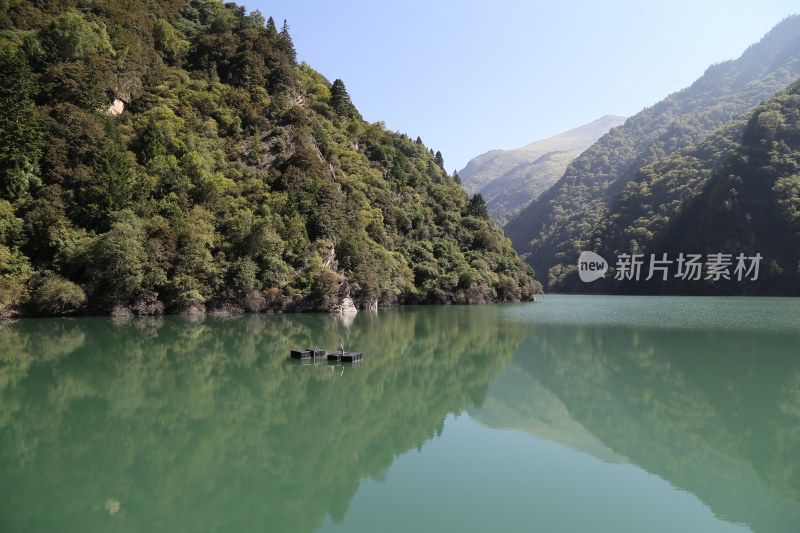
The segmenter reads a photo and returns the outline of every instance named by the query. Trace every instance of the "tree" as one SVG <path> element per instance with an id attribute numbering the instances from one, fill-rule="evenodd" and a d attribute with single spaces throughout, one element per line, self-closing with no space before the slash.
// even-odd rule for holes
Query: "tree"
<path id="1" fill-rule="evenodd" d="M 348 92 L 343 81 L 340 79 L 336 79 L 333 83 L 330 90 L 331 95 L 330 104 L 336 114 L 340 116 L 350 118 L 355 116 L 357 112 L 351 100 Z"/>
<path id="2" fill-rule="evenodd" d="M 39 183 L 39 160 L 42 154 L 43 140 L 38 113 L 33 101 L 35 86 L 28 63 L 21 55 L 2 51 L 0 55 L 0 138 L 0 196 L 13 200 L 25 195 L 32 184 Z"/>
<path id="3" fill-rule="evenodd" d="M 269 73 L 267 80 L 267 86 L 271 93 L 282 94 L 291 93 L 297 84 L 297 74 L 294 61 L 278 47 L 273 47 L 267 52 L 266 63 Z"/>
<path id="4" fill-rule="evenodd" d="M 136 173 L 132 167 L 132 161 L 124 147 L 112 143 L 96 159 L 89 176 L 83 180 L 80 192 L 80 197 L 83 203 L 82 208 L 88 215 L 88 222 L 97 228 L 105 229 L 110 214 L 130 206 L 133 197 L 136 181 Z"/>
<path id="5" fill-rule="evenodd" d="M 523 286 L 530 281 L 518 267 L 510 247 L 490 220 L 467 215 L 470 198 L 443 169 L 443 158 L 414 138 L 362 120 L 341 78 L 331 83 L 307 64 L 298 65 L 288 22 L 281 26 L 232 3 L 215 0 L 19 2 L 7 12 L 0 11 L 0 251 L 0 314 L 15 313 L 21 306 L 42 313 L 72 312 L 86 304 L 93 312 L 123 303 L 139 314 L 206 300 L 212 309 L 235 298 L 245 309 L 262 310 L 264 297 L 273 310 L 330 309 L 349 291 L 359 305 L 467 301 L 466 291 L 486 290 L 490 301 L 496 276 L 506 274 Z M 111 94 L 126 102 L 124 114 L 106 114 Z M 420 261 L 409 251 L 424 241 L 431 255 Z M 477 258 L 487 265 L 477 277 L 467 270 Z"/>
<path id="6" fill-rule="evenodd" d="M 201 207 L 197 206 L 187 213 L 178 230 L 178 255 L 175 266 L 175 275 L 172 282 L 179 298 L 183 292 L 197 291 L 204 297 L 210 296 L 220 280 L 221 269 L 212 252 L 217 239 L 215 229 L 211 222 L 213 219 L 211 213 Z"/>
<path id="7" fill-rule="evenodd" d="M 160 51 L 165 60 L 171 63 L 178 63 L 188 52 L 190 44 L 167 20 L 159 19 L 154 22 L 154 39 L 156 48 Z"/>
<path id="8" fill-rule="evenodd" d="M 80 11 L 71 7 L 53 19 L 40 33 L 40 40 L 48 56 L 52 60 L 70 61 L 83 58 L 92 52 L 114 54 L 110 39 L 106 30 L 105 25 L 87 21 Z"/>
<path id="9" fill-rule="evenodd" d="M 474 216 L 485 219 L 489 217 L 487 207 L 484 199 L 480 193 L 475 193 L 472 197 L 469 202 L 468 209 L 468 213 Z"/>
<path id="10" fill-rule="evenodd" d="M 87 300 L 86 294 L 80 286 L 54 273 L 48 273 L 38 281 L 37 286 L 33 291 L 31 300 L 34 307 L 40 314 L 61 314 L 78 310 Z"/>
<path id="11" fill-rule="evenodd" d="M 289 33 L 289 28 L 286 20 L 284 20 L 282 28 L 278 36 L 278 46 L 286 56 L 290 59 L 292 63 L 296 62 L 296 53 L 292 39 Z"/>
<path id="12" fill-rule="evenodd" d="M 156 120 L 151 119 L 139 135 L 138 145 L 141 161 L 146 164 L 156 157 L 164 154 L 166 147 L 166 139 L 163 131 Z"/>
<path id="13" fill-rule="evenodd" d="M 271 42 L 277 39 L 278 34 L 277 30 L 276 25 L 272 16 L 270 16 L 267 21 L 266 26 L 267 31 L 267 35 Z"/>
<path id="14" fill-rule="evenodd" d="M 250 163 L 257 166 L 260 164 L 264 154 L 264 148 L 260 128 L 256 127 L 250 141 L 248 157 Z"/>
<path id="15" fill-rule="evenodd" d="M 142 289 L 142 282 L 144 278 L 144 271 L 148 258 L 144 246 L 145 234 L 142 221 L 130 211 L 126 210 L 116 214 L 111 229 L 99 238 L 92 250 L 92 281 L 96 288 L 96 292 L 104 299 L 115 301 L 128 301 L 137 295 Z"/>

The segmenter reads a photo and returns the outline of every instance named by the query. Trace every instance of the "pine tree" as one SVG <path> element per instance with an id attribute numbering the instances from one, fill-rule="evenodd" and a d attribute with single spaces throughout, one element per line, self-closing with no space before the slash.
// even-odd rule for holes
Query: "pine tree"
<path id="1" fill-rule="evenodd" d="M 489 218 L 487 207 L 484 199 L 480 193 L 475 193 L 472 197 L 469 202 L 468 209 L 468 213 L 474 216 L 481 218 Z"/>
<path id="2" fill-rule="evenodd" d="M 356 115 L 356 110 L 351 100 L 343 81 L 340 79 L 336 79 L 333 83 L 330 90 L 331 95 L 330 104 L 336 114 L 345 117 L 352 117 Z"/>
<path id="3" fill-rule="evenodd" d="M 277 30 L 276 25 L 272 16 L 270 16 L 267 21 L 266 25 L 268 37 L 272 40 L 276 38 L 278 34 Z"/>
<path id="4" fill-rule="evenodd" d="M 138 141 L 138 146 L 142 162 L 147 163 L 165 152 L 166 148 L 166 140 L 163 132 L 155 120 L 150 120 L 140 135 Z"/>
<path id="5" fill-rule="evenodd" d="M 436 164 L 443 169 L 444 169 L 444 164 L 443 157 L 440 151 L 436 151 L 434 158 Z"/>
<path id="6" fill-rule="evenodd" d="M 260 165 L 264 150 L 260 128 L 256 127 L 251 139 L 249 151 L 249 160 L 252 165 Z"/>
<path id="7" fill-rule="evenodd" d="M 284 20 L 282 28 L 278 36 L 278 47 L 285 53 L 292 63 L 296 62 L 296 53 L 292 39 L 289 33 L 289 28 L 286 20 Z"/>
<path id="8" fill-rule="evenodd" d="M 39 159 L 42 153 L 43 139 L 39 126 L 39 118 L 32 98 L 35 88 L 30 68 L 27 61 L 18 54 L 0 53 L 0 131 L 0 197 L 11 200 L 24 196 L 32 183 L 39 182 Z"/>

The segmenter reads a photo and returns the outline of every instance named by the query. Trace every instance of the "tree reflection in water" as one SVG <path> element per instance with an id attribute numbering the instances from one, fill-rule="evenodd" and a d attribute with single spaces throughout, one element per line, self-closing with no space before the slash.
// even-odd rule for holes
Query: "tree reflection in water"
<path id="1" fill-rule="evenodd" d="M 481 403 L 494 374 L 505 365 L 526 334 L 526 327 L 502 325 L 491 307 L 475 308 L 389 310 L 376 315 L 359 315 L 350 327 L 330 315 L 254 315 L 193 321 L 179 317 L 118 321 L 102 318 L 24 320 L 4 325 L 0 331 L 0 475 L 0 523 L 5 531 L 105 531 L 111 523 L 125 531 L 170 530 L 201 531 L 234 530 L 313 531 L 327 515 L 341 521 L 362 479 L 369 477 L 381 480 L 395 456 L 422 445 L 442 430 L 445 417 Z M 340 340 L 366 354 L 361 367 L 333 373 L 327 365 L 298 366 L 286 361 L 291 347 L 319 345 L 331 350 Z"/>

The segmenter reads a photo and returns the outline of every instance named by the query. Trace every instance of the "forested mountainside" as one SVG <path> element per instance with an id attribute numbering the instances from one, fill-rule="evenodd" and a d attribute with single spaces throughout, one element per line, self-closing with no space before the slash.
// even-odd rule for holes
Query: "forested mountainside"
<path id="1" fill-rule="evenodd" d="M 719 294 L 800 294 L 800 85 L 800 81 L 762 103 L 749 116 L 732 121 L 698 143 L 641 169 L 634 180 L 627 184 L 598 228 L 590 247 L 611 261 L 622 253 L 665 254 L 674 259 L 681 253 L 730 254 L 732 260 L 741 253 L 748 257 L 762 256 L 757 280 L 741 282 L 733 275 L 730 279 L 685 281 L 671 277 L 666 282 L 658 275 L 648 282 L 616 281 L 611 276 L 580 289 L 610 292 L 645 292 Z M 559 272 L 562 287 L 576 289 L 580 282 L 573 267 Z"/>
<path id="2" fill-rule="evenodd" d="M 40 1 L 0 1 L 0 226 L 0 312 L 50 314 L 77 312 L 156 313 L 167 311 L 202 312 L 209 310 L 333 310 L 350 296 L 362 308 L 406 302 L 430 303 L 512 301 L 530 298 L 541 287 L 488 215 L 480 196 L 470 199 L 442 166 L 442 157 L 416 140 L 362 120 L 341 80 L 331 82 L 297 58 L 287 24 L 278 29 L 272 19 L 218 0 Z"/>
<path id="3" fill-rule="evenodd" d="M 480 193 L 485 200 L 490 216 L 502 226 L 556 182 L 563 174 L 569 163 L 610 129 L 623 123 L 626 117 L 606 115 L 590 123 L 552 137 L 533 142 L 521 148 L 509 150 L 494 150 L 473 158 L 458 174 L 464 188 L 470 194 Z"/>
<path id="4" fill-rule="evenodd" d="M 542 275 L 550 274 L 556 288 L 563 269 L 576 263 L 580 251 L 590 248 L 591 239 L 608 213 L 611 206 L 629 182 L 635 178 L 641 168 L 700 141 L 708 134 L 732 120 L 751 110 L 762 101 L 788 86 L 800 75 L 800 16 L 791 16 L 781 22 L 760 41 L 747 49 L 740 58 L 711 66 L 695 83 L 628 119 L 624 125 L 611 131 L 572 162 L 560 180 L 504 228 L 516 247 Z"/>

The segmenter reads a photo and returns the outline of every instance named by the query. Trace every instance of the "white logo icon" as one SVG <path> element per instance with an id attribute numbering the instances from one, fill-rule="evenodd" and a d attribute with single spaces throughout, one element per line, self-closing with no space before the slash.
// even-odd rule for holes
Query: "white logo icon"
<path id="1" fill-rule="evenodd" d="M 603 277 L 608 269 L 608 263 L 602 257 L 595 253 L 588 251 L 583 251 L 580 255 L 578 263 L 579 278 L 584 282 L 591 282 Z"/>

